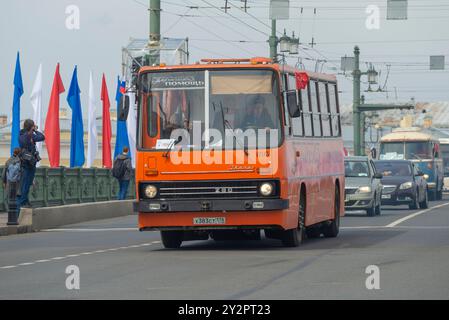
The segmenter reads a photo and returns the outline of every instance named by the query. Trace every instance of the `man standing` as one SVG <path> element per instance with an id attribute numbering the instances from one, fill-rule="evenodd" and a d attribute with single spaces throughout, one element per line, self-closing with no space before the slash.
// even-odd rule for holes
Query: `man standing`
<path id="1" fill-rule="evenodd" d="M 112 172 L 113 176 L 118 179 L 119 185 L 119 189 L 118 200 L 125 200 L 128 192 L 128 189 L 131 177 L 132 170 L 132 166 L 131 159 L 128 154 L 129 150 L 128 146 L 123 148 L 123 153 L 117 156 L 117 157 L 114 161 Z"/>
<path id="2" fill-rule="evenodd" d="M 20 191 L 20 196 L 18 196 L 17 202 L 18 212 L 20 212 L 20 207 L 25 206 L 31 206 L 28 196 L 30 188 L 34 180 L 36 169 L 36 165 L 41 159 L 37 150 L 36 149 L 36 143 L 44 141 L 45 137 L 38 129 L 33 120 L 27 119 L 24 123 L 23 128 L 20 132 L 19 143 L 21 150 L 20 156 L 22 161 L 22 173 Z"/>

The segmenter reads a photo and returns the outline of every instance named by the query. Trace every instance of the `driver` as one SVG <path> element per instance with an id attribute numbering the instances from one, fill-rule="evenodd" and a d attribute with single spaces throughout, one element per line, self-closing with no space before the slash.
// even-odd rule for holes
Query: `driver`
<path id="1" fill-rule="evenodd" d="M 253 105 L 252 103 L 247 107 L 246 114 L 241 124 L 241 128 L 247 128 L 251 127 L 262 128 L 274 128 L 273 122 L 270 115 L 265 106 L 265 100 L 261 95 L 255 98 Z"/>

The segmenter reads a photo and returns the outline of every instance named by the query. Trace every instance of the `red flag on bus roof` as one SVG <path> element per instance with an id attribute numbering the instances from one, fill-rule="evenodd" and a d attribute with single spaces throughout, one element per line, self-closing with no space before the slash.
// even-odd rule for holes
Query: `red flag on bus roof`
<path id="1" fill-rule="evenodd" d="M 296 80 L 296 84 L 297 90 L 302 90 L 307 88 L 309 81 L 310 80 L 308 74 L 305 72 L 296 72 L 295 75 Z"/>

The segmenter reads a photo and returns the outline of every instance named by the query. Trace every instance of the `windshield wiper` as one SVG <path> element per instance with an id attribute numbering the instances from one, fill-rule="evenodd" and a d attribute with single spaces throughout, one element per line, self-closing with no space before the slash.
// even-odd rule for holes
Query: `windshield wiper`
<path id="1" fill-rule="evenodd" d="M 173 140 L 167 148 L 167 149 L 164 150 L 163 158 L 164 156 L 164 158 L 168 158 L 168 156 L 172 148 L 174 147 L 182 141 L 182 138 L 180 137 L 179 136 L 177 140 Z"/>

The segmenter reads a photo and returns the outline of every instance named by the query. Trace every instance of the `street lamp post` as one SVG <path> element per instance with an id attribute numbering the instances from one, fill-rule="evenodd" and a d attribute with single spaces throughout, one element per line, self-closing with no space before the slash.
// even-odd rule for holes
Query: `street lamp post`
<path id="1" fill-rule="evenodd" d="M 149 0 L 149 22 L 150 26 L 149 41 L 149 46 L 150 54 L 148 63 L 149 65 L 160 64 L 160 56 L 161 24 L 160 16 L 161 12 L 161 0 Z"/>
<path id="2" fill-rule="evenodd" d="M 270 51 L 270 56 L 273 61 L 273 62 L 277 62 L 277 51 L 278 41 L 279 41 L 276 35 L 277 29 L 276 22 L 277 21 L 273 19 L 272 22 L 272 31 L 271 35 L 269 39 Z"/>
<path id="3" fill-rule="evenodd" d="M 279 39 L 276 34 L 277 32 L 276 20 L 272 19 L 272 32 L 269 38 L 270 54 L 271 59 L 275 63 L 279 62 L 278 57 L 279 55 L 277 49 L 280 44 L 280 50 L 283 57 L 286 52 L 292 55 L 299 54 L 299 38 L 295 37 L 294 32 L 292 37 L 288 37 L 285 29 L 283 36 Z"/>
<path id="4" fill-rule="evenodd" d="M 358 46 L 356 46 L 354 52 L 354 57 L 355 57 L 354 61 L 353 82 L 353 119 L 354 141 L 354 155 L 357 156 L 361 155 L 361 114 L 359 110 L 360 102 L 360 93 L 361 89 L 360 88 L 361 84 L 360 83 L 362 74 L 360 70 L 360 50 Z"/>
<path id="5" fill-rule="evenodd" d="M 364 155 L 365 141 L 365 118 L 364 113 L 367 112 L 402 109 L 411 110 L 415 108 L 415 104 L 365 104 L 364 98 L 361 102 L 361 75 L 367 75 L 369 84 L 376 84 L 378 81 L 378 73 L 372 65 L 367 72 L 362 72 L 360 69 L 360 50 L 358 46 L 355 46 L 354 53 L 353 89 L 353 124 L 354 146 L 354 156 L 360 156 Z"/>

